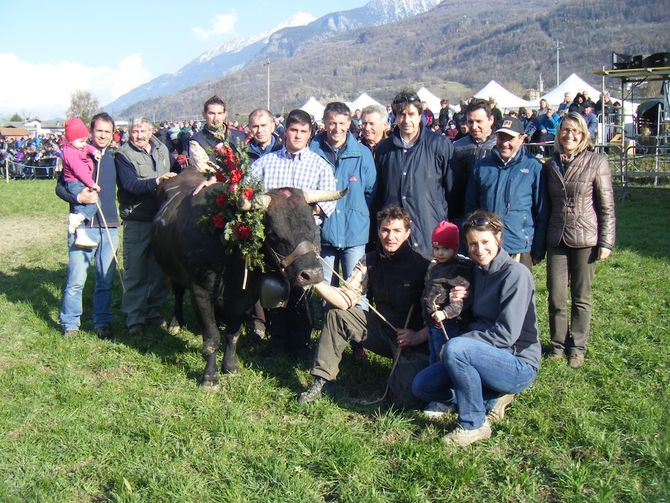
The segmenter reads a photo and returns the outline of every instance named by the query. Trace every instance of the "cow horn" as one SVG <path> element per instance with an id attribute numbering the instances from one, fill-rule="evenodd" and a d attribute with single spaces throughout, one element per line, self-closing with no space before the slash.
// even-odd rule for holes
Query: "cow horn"
<path id="1" fill-rule="evenodd" d="M 252 202 L 241 196 L 237 200 L 237 208 L 242 211 L 248 211 L 252 209 L 267 209 L 270 203 L 271 199 L 270 195 L 262 194 L 254 196 Z"/>
<path id="2" fill-rule="evenodd" d="M 326 201 L 332 201 L 340 199 L 345 196 L 348 191 L 348 188 L 346 188 L 341 191 L 313 190 L 307 190 L 303 191 L 305 200 L 308 204 Z"/>

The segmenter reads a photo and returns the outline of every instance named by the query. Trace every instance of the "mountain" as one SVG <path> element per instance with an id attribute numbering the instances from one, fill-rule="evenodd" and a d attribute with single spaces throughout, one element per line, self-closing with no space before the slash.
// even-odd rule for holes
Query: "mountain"
<path id="1" fill-rule="evenodd" d="M 670 14 L 666 0 L 639 0 L 633 4 L 627 0 L 535 0 L 530 3 L 523 0 L 445 0 L 430 11 L 390 25 L 365 27 L 305 43 L 288 57 L 274 59 L 271 64 L 271 109 L 278 113 L 300 106 L 312 95 L 323 102 L 330 100 L 352 100 L 364 91 L 379 101 L 388 103 L 401 87 L 428 87 L 434 92 L 453 101 L 471 95 L 493 78 L 518 95 L 526 88 L 535 87 L 540 74 L 552 87 L 554 83 L 557 39 L 561 42 L 560 69 L 563 77 L 575 72 L 595 87 L 600 87 L 600 77 L 593 76 L 593 71 L 611 66 L 611 51 L 627 54 L 648 54 L 668 50 Z M 231 119 L 244 120 L 247 112 L 266 103 L 266 67 L 256 60 L 234 73 L 187 88 L 176 94 L 135 104 L 121 113 L 122 117 L 145 115 L 161 118 L 196 117 L 204 99 L 218 93 L 229 105 Z M 284 40 L 291 34 L 281 33 L 270 37 Z M 618 91 L 619 81 L 612 81 L 613 91 Z M 330 19 L 335 23 L 339 18 L 333 14 Z"/>
<path id="2" fill-rule="evenodd" d="M 304 45 L 325 39 L 333 35 L 368 26 L 376 26 L 390 23 L 425 12 L 438 4 L 443 0 L 372 0 L 367 4 L 360 8 L 332 13 L 317 19 L 307 13 L 301 13 L 286 20 L 269 33 L 262 33 L 250 39 L 227 42 L 201 55 L 181 68 L 175 74 L 164 74 L 130 91 L 104 107 L 110 113 L 115 114 L 139 101 L 171 94 L 201 82 L 226 75 L 249 65 L 263 61 L 292 57 Z"/>

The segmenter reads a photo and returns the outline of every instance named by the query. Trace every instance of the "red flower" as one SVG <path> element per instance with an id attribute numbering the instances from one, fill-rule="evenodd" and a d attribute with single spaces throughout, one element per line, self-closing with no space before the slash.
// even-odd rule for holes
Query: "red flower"
<path id="1" fill-rule="evenodd" d="M 227 204 L 228 200 L 227 196 L 224 194 L 220 194 L 216 196 L 216 205 L 222 208 L 225 208 Z"/>
<path id="2" fill-rule="evenodd" d="M 251 236 L 251 231 L 249 226 L 247 225 L 239 225 L 235 230 L 235 235 L 238 239 L 242 240 L 249 239 Z"/>
<path id="3" fill-rule="evenodd" d="M 221 183 L 226 181 L 225 176 L 222 172 L 217 170 L 215 173 L 215 175 L 217 182 L 221 182 Z"/>
<path id="4" fill-rule="evenodd" d="M 246 187 L 242 192 L 243 197 L 247 200 L 250 201 L 251 201 L 254 195 L 254 192 L 252 188 L 250 187 Z"/>
<path id="5" fill-rule="evenodd" d="M 241 180 L 243 176 L 243 172 L 239 169 L 235 168 L 230 170 L 230 178 L 232 182 L 232 183 L 236 184 Z"/>
<path id="6" fill-rule="evenodd" d="M 212 218 L 213 224 L 215 228 L 220 229 L 224 228 L 226 223 L 225 220 L 224 216 L 221 214 L 215 214 Z"/>
<path id="7" fill-rule="evenodd" d="M 182 154 L 181 154 L 176 157 L 176 160 L 180 167 L 185 167 L 188 163 L 188 159 L 186 155 Z"/>
<path id="8" fill-rule="evenodd" d="M 229 191 L 234 194 L 237 189 L 237 184 L 231 184 L 229 187 Z"/>

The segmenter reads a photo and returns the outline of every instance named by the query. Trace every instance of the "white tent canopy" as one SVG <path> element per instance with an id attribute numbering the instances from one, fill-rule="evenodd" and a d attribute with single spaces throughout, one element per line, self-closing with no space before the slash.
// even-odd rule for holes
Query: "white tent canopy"
<path id="1" fill-rule="evenodd" d="M 570 98 L 572 101 L 577 93 L 581 93 L 585 90 L 587 91 L 590 99 L 595 103 L 600 99 L 600 92 L 580 78 L 577 74 L 573 73 L 556 87 L 546 94 L 541 97 L 541 99 L 545 99 L 549 105 L 557 106 L 563 101 L 565 92 L 570 93 Z M 539 100 L 534 105 L 539 105 Z"/>
<path id="2" fill-rule="evenodd" d="M 515 95 L 506 89 L 494 80 L 492 80 L 473 96 L 474 97 L 487 100 L 492 97 L 497 101 L 497 104 L 500 109 L 507 109 L 531 106 L 531 103 Z"/>
<path id="3" fill-rule="evenodd" d="M 363 110 L 362 109 L 367 106 L 374 105 L 384 108 L 383 105 L 371 97 L 366 93 L 362 93 L 359 97 L 350 104 L 350 108 L 352 113 L 357 109 Z"/>
<path id="4" fill-rule="evenodd" d="M 440 98 L 435 95 L 426 88 L 422 86 L 422 88 L 418 90 L 417 94 L 421 101 L 426 103 L 429 109 L 435 114 L 439 114 L 440 108 L 441 110 Z"/>
<path id="5" fill-rule="evenodd" d="M 299 108 L 301 109 L 309 114 L 314 117 L 315 120 L 321 120 L 325 106 L 318 101 L 315 97 L 311 96 L 306 103 Z"/>

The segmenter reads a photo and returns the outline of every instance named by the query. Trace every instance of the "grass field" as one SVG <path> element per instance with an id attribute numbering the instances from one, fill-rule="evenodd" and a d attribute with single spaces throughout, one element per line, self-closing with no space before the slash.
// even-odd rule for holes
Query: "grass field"
<path id="1" fill-rule="evenodd" d="M 189 311 L 190 329 L 175 337 L 156 329 L 137 339 L 125 335 L 119 310 L 120 291 L 115 292 L 115 341 L 98 340 L 92 332 L 90 317 L 92 284 L 85 289 L 83 330 L 77 338 L 64 338 L 56 322 L 65 271 L 66 206 L 53 193 L 53 181 L 14 181 L 0 184 L 0 501 L 78 502 L 221 501 L 303 502 L 320 501 L 376 502 L 525 501 L 670 501 L 670 189 L 632 189 L 627 200 L 618 204 L 618 246 L 610 260 L 599 265 L 595 283 L 592 333 L 586 365 L 575 372 L 563 362 L 545 362 L 533 387 L 514 400 L 504 421 L 495 425 L 492 440 L 466 449 L 446 448 L 439 439 L 455 425 L 455 416 L 431 424 L 415 412 L 356 405 L 355 398 L 381 395 L 390 362 L 378 358 L 359 365 L 346 355 L 337 398 L 306 406 L 297 405 L 295 398 L 310 380 L 306 367 L 266 355 L 262 347 L 243 341 L 240 351 L 241 374 L 224 378 L 218 393 L 204 393 L 196 386 L 204 365 L 197 325 Z M 544 263 L 535 269 L 542 340 L 548 344 Z"/>

